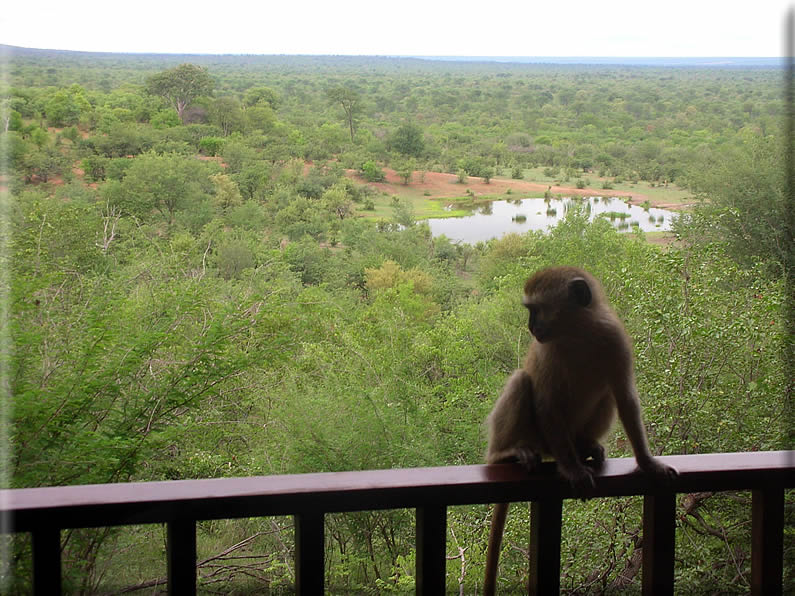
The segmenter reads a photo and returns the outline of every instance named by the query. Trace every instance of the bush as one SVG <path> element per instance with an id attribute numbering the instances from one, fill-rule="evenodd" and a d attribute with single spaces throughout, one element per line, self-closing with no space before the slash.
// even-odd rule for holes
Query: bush
<path id="1" fill-rule="evenodd" d="M 360 171 L 362 176 L 369 182 L 381 182 L 385 180 L 385 175 L 382 169 L 375 164 L 371 159 L 363 164 Z"/>
<path id="2" fill-rule="evenodd" d="M 132 165 L 133 160 L 126 158 L 115 158 L 107 161 L 105 167 L 105 175 L 107 179 L 122 180 L 124 177 L 128 168 Z"/>
<path id="3" fill-rule="evenodd" d="M 102 156 L 94 155 L 84 159 L 81 164 L 81 168 L 83 169 L 87 181 L 93 182 L 97 182 L 105 180 L 107 174 L 106 169 L 108 162 L 108 158 Z"/>
<path id="4" fill-rule="evenodd" d="M 181 125 L 182 124 L 176 112 L 172 110 L 162 110 L 150 118 L 150 123 L 154 129 L 163 129 Z"/>
<path id="5" fill-rule="evenodd" d="M 212 156 L 218 155 L 222 150 L 224 143 L 224 139 L 220 137 L 212 136 L 200 138 L 198 147 L 200 152 L 205 155 Z"/>
<path id="6" fill-rule="evenodd" d="M 219 247 L 217 255 L 217 264 L 220 275 L 225 279 L 239 279 L 243 271 L 246 269 L 254 267 L 255 263 L 254 255 L 245 242 L 238 240 L 231 240 Z"/>
<path id="7" fill-rule="evenodd" d="M 551 167 L 544 168 L 543 175 L 549 178 L 556 178 L 559 173 L 559 169 L 557 168 Z"/>

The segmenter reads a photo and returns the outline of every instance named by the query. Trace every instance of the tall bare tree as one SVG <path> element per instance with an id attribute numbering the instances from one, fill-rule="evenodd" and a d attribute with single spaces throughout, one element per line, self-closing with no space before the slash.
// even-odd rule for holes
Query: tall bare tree
<path id="1" fill-rule="evenodd" d="M 345 117 L 349 128 L 351 141 L 354 139 L 356 118 L 360 113 L 362 109 L 362 104 L 360 95 L 355 89 L 343 85 L 339 85 L 329 89 L 326 94 L 331 102 L 340 105 L 345 113 Z"/>

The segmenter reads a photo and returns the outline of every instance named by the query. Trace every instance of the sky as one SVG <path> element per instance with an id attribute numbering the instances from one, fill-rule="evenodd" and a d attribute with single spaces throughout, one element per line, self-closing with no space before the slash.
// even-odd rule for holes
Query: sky
<path id="1" fill-rule="evenodd" d="M 664 0 L 658 3 L 641 0 L 539 0 L 490 0 L 483 2 L 454 0 L 227 0 L 185 2 L 142 0 L 129 2 L 49 0 L 31 0 L 27 2 L 6 2 L 0 13 L 0 43 L 22 47 L 89 51 L 174 53 L 477 56 L 768 57 L 785 55 L 784 19 L 793 6 L 792 0 L 758 0 L 734 2 L 710 0 Z"/>

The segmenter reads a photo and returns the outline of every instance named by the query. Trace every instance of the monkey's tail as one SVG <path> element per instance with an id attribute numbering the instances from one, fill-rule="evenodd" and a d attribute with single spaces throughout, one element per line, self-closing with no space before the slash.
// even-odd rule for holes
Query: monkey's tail
<path id="1" fill-rule="evenodd" d="M 484 578 L 484 587 L 483 592 L 484 596 L 494 596 L 496 592 L 496 582 L 499 558 L 503 534 L 509 506 L 509 503 L 496 503 L 493 509 L 486 561 L 486 566 Z"/>

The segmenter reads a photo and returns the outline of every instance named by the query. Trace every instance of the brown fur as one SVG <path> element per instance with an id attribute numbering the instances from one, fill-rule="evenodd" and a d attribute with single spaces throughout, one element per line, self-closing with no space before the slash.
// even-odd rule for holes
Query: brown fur
<path id="1" fill-rule="evenodd" d="M 488 419 L 489 443 L 486 458 L 488 463 L 519 462 L 531 472 L 543 456 L 550 456 L 556 460 L 559 473 L 570 483 L 578 495 L 586 497 L 594 486 L 594 475 L 604 463 L 605 455 L 600 441 L 609 430 L 617 412 L 631 444 L 640 469 L 666 482 L 677 475 L 675 470 L 654 459 L 649 450 L 634 379 L 631 342 L 621 322 L 609 304 L 600 283 L 586 271 L 572 267 L 554 267 L 537 272 L 525 284 L 523 301 L 531 316 L 528 326 L 535 339 L 528 351 L 524 367 L 514 372 L 508 380 Z M 508 504 L 496 504 L 494 511 L 488 549 L 484 591 L 485 596 L 494 595 L 500 546 Z"/>

